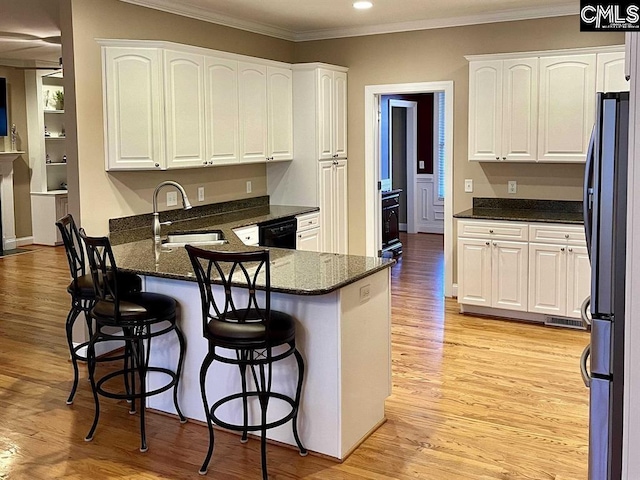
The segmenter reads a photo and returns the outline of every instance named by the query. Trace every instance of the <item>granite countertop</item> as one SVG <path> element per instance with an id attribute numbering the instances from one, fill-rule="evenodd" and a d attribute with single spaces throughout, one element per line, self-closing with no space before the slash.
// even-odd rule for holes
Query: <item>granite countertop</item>
<path id="1" fill-rule="evenodd" d="M 269 247 L 271 258 L 271 283 L 272 291 L 300 295 L 322 295 L 333 291 L 393 265 L 395 260 L 370 257 L 301 251 Z M 169 249 L 157 248 L 151 238 L 120 243 L 112 242 L 114 255 L 119 269 L 143 275 L 190 281 L 196 281 L 188 255 L 183 247 L 176 247 Z M 202 247 L 206 249 L 224 251 L 252 251 L 259 247 L 245 246 L 232 229 L 272 220 L 318 211 L 316 207 L 277 206 L 272 205 L 252 208 L 177 222 L 168 228 L 172 231 L 220 229 L 228 242 L 223 245 Z"/>
<path id="2" fill-rule="evenodd" d="M 583 224 L 582 202 L 575 201 L 535 200 L 494 198 L 473 198 L 473 208 L 455 214 L 454 218 L 471 219 L 517 221 L 529 222 Z"/>

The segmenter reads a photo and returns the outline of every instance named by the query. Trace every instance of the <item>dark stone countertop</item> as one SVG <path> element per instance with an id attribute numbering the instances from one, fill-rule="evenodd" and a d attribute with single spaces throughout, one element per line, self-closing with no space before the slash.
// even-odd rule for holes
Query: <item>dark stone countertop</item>
<path id="1" fill-rule="evenodd" d="M 467 219 L 513 221 L 575 224 L 583 224 L 582 202 L 575 201 L 535 200 L 494 198 L 473 198 L 473 208 L 454 214 L 455 218 Z"/>
<path id="2" fill-rule="evenodd" d="M 300 295 L 320 295 L 329 293 L 393 265 L 396 261 L 382 258 L 291 250 L 270 247 L 271 259 L 271 281 L 272 291 Z M 147 239 L 118 243 L 112 242 L 116 263 L 120 269 L 143 275 L 196 282 L 188 255 L 183 247 L 175 247 L 170 249 L 156 248 L 152 239 Z M 268 221 L 318 211 L 317 207 L 276 206 L 272 205 L 246 209 L 238 211 L 177 222 L 169 227 L 169 231 L 183 231 L 217 229 L 221 230 L 228 241 L 225 245 L 202 247 L 210 250 L 231 251 L 253 251 L 256 247 L 245 246 L 232 229 Z"/>

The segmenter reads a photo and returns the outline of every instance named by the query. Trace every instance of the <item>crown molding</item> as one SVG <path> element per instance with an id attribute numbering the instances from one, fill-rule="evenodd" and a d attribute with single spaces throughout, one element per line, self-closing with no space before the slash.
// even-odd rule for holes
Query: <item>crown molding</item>
<path id="1" fill-rule="evenodd" d="M 304 32 L 296 32 L 268 25 L 219 14 L 202 8 L 182 5 L 174 0 L 119 0 L 124 2 L 221 25 L 294 42 L 299 42 L 402 32 L 463 26 L 492 23 L 574 15 L 579 14 L 579 6 L 573 1 L 549 7 L 527 8 L 488 13 L 484 14 L 436 19 L 429 19 L 369 26 L 345 28 L 327 29 Z"/>

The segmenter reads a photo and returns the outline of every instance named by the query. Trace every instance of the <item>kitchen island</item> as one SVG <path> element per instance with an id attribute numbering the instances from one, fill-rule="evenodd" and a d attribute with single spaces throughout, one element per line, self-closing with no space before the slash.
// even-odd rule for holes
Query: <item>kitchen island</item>
<path id="1" fill-rule="evenodd" d="M 384 403 L 391 391 L 390 314 L 390 267 L 395 262 L 386 259 L 270 248 L 271 264 L 272 308 L 292 314 L 297 320 L 297 346 L 304 358 L 306 367 L 298 422 L 301 439 L 308 450 L 342 460 L 385 420 Z M 187 340 L 185 364 L 180 383 L 179 398 L 181 409 L 188 418 L 205 421 L 199 386 L 199 369 L 208 347 L 202 335 L 202 317 L 199 290 L 185 248 L 159 248 L 149 239 L 113 245 L 118 268 L 142 275 L 145 291 L 170 295 L 179 302 L 179 324 Z M 211 400 L 241 390 L 237 367 L 215 363 L 207 378 L 208 395 Z M 231 251 L 244 251 L 256 249 L 244 245 L 232 231 L 237 225 L 255 223 L 252 218 L 236 218 L 226 223 L 205 225 L 206 220 L 197 219 L 197 229 L 215 228 L 222 231 L 228 243 L 206 248 Z M 155 339 L 151 351 L 151 365 L 175 368 L 177 361 L 177 339 L 169 334 Z M 292 395 L 295 390 L 296 361 L 291 357 L 275 364 L 273 390 Z M 149 408 L 169 413 L 175 413 L 170 391 L 149 399 Z M 268 431 L 269 439 L 295 445 L 289 423 Z M 241 416 L 240 402 L 221 413 L 225 419 L 239 423 Z M 274 418 L 286 412 L 288 407 L 276 401 L 270 404 L 269 418 Z M 150 388 L 164 380 L 150 375 Z M 256 403 L 250 407 L 250 415 L 256 415 L 259 410 Z M 195 225 L 185 221 L 181 228 L 193 229 Z"/>

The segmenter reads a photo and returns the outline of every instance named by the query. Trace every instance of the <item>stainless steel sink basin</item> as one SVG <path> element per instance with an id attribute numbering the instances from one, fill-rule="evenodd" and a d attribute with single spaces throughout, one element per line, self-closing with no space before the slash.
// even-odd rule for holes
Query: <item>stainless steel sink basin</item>
<path id="1" fill-rule="evenodd" d="M 211 231 L 196 231 L 173 233 L 168 234 L 167 239 L 162 242 L 162 247 L 164 248 L 181 247 L 188 244 L 199 246 L 212 245 L 221 245 L 227 243 L 221 230 L 213 230 Z"/>

